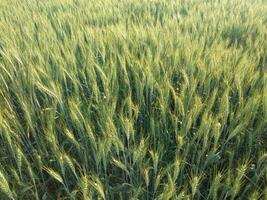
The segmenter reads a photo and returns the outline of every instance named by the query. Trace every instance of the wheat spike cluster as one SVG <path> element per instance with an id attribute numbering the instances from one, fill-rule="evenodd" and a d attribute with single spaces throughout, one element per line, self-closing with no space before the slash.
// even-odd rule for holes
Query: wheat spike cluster
<path id="1" fill-rule="evenodd" d="M 267 200 L 267 0 L 261 0 L 20 0 L 0 0 L 0 200 L 187 200 Z"/>

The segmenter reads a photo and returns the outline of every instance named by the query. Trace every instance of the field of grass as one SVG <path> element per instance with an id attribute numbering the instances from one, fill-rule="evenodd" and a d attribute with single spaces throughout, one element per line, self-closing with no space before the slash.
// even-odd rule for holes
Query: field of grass
<path id="1" fill-rule="evenodd" d="M 85 0 L 0 0 L 0 200 L 51 200 L 55 199 L 102 200 L 155 200 L 222 200 L 267 199 L 267 0 Z"/>

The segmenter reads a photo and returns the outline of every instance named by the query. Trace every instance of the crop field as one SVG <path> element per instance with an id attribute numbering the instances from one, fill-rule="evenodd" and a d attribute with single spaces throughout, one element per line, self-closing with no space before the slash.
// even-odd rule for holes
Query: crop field
<path id="1" fill-rule="evenodd" d="M 20 0 L 0 0 L 0 200 L 178 200 L 267 200 L 267 0 Z"/>

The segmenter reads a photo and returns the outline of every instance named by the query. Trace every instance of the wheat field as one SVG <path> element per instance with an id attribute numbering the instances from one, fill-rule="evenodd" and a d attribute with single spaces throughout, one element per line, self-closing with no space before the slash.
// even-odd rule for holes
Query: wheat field
<path id="1" fill-rule="evenodd" d="M 0 200 L 63 200 L 67 199 L 90 200 L 223 200 L 267 199 L 267 8 L 267 0 L 80 0 L 0 0 Z"/>

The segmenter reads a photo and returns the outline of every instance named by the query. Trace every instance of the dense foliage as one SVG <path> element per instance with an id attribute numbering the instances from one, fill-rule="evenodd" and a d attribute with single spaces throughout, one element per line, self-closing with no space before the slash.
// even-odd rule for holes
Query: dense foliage
<path id="1" fill-rule="evenodd" d="M 160 200 L 177 199 L 267 199 L 267 75 L 266 70 L 267 58 L 267 2 L 263 0 L 82 0 L 0 0 L 0 199 L 104 199 L 108 200 L 131 199 L 155 199 Z"/>

